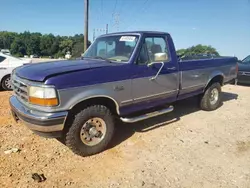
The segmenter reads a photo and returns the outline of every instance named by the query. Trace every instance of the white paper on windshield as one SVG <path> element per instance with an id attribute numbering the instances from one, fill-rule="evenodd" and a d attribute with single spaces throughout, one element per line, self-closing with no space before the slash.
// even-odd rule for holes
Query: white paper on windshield
<path id="1" fill-rule="evenodd" d="M 121 41 L 133 42 L 135 40 L 135 36 L 123 36 L 120 38 L 120 42 Z"/>

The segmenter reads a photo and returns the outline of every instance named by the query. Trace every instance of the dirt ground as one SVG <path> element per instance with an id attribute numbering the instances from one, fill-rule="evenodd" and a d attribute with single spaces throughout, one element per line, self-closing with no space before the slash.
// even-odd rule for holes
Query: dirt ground
<path id="1" fill-rule="evenodd" d="M 250 87 L 229 85 L 223 88 L 223 105 L 218 110 L 211 112 L 205 112 L 198 109 L 194 98 L 182 101 L 175 105 L 175 109 L 172 113 L 139 123 L 118 125 L 115 137 L 111 144 L 109 149 L 97 155 L 84 158 L 75 155 L 61 143 L 54 139 L 48 139 L 37 136 L 20 123 L 13 123 L 9 111 L 8 98 L 11 92 L 0 92 L 0 187 L 33 187 L 92 187 L 144 187 L 149 188 L 154 187 L 158 188 L 175 187 L 187 188 L 192 187 L 203 187 L 212 188 L 216 187 L 231 188 L 250 188 Z M 47 179 L 43 182 L 37 182 L 32 179 L 32 173 L 44 174 Z M 3 152 L 11 148 L 19 148 L 19 152 L 8 154 Z"/>

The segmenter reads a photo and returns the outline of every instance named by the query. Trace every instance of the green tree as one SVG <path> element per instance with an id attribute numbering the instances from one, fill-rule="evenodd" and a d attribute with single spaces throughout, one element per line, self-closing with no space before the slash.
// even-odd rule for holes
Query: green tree
<path id="1" fill-rule="evenodd" d="M 48 34 L 50 35 L 43 35 L 41 38 L 40 43 L 40 47 L 41 55 L 45 56 L 49 56 L 53 55 L 51 51 L 53 43 L 55 39 L 55 36 L 52 34 Z"/>
<path id="2" fill-rule="evenodd" d="M 72 51 L 73 43 L 74 42 L 70 39 L 68 38 L 63 40 L 62 40 L 59 46 L 62 53 L 65 54 L 66 54 L 67 51 Z"/>
<path id="3" fill-rule="evenodd" d="M 217 50 L 213 47 L 209 45 L 204 45 L 198 44 L 198 45 L 190 47 L 186 49 L 181 49 L 177 50 L 177 54 L 181 56 L 190 56 L 202 54 L 209 54 L 217 56 L 219 56 L 219 54 Z"/>
<path id="4" fill-rule="evenodd" d="M 73 36 L 55 36 L 52 34 L 46 34 L 42 35 L 41 33 L 35 32 L 35 33 L 27 31 L 20 33 L 11 32 L 5 31 L 0 31 L 0 49 L 10 49 L 13 54 L 18 56 L 29 55 L 35 54 L 43 56 L 47 56 L 64 57 L 67 51 L 70 51 L 73 57 L 79 57 L 83 53 L 84 39 L 84 34 L 77 34 Z M 92 43 L 88 42 L 88 46 Z"/>
<path id="5" fill-rule="evenodd" d="M 12 44 L 17 34 L 13 32 L 2 31 L 1 33 L 0 31 L 0 49 L 9 49 L 11 48 L 11 44 Z"/>
<path id="6" fill-rule="evenodd" d="M 27 41 L 26 46 L 28 56 L 29 55 L 35 54 L 40 55 L 40 39 L 42 35 L 39 33 L 32 33 Z"/>
<path id="7" fill-rule="evenodd" d="M 11 47 L 10 50 L 11 48 L 11 53 L 17 56 L 24 56 L 26 53 L 25 45 L 21 39 L 20 38 L 16 38 L 12 44 L 11 43 Z"/>
<path id="8" fill-rule="evenodd" d="M 79 42 L 77 43 L 73 46 L 72 53 L 72 57 L 80 57 L 81 55 L 84 51 L 84 43 L 83 42 Z"/>

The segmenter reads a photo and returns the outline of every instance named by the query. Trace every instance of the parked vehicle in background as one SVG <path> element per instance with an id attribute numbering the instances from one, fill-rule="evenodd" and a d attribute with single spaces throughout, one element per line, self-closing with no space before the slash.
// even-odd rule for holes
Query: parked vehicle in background
<path id="1" fill-rule="evenodd" d="M 11 90 L 11 74 L 14 68 L 27 64 L 31 63 L 31 60 L 23 60 L 19 58 L 14 57 L 6 54 L 0 53 L 0 75 L 1 85 L 2 89 L 7 90 Z"/>
<path id="2" fill-rule="evenodd" d="M 244 59 L 243 60 L 238 62 L 239 69 L 236 81 L 238 83 L 246 84 L 250 84 L 250 55 L 248 56 Z"/>
<path id="3" fill-rule="evenodd" d="M 11 53 L 9 49 L 1 49 L 1 53 L 8 55 L 11 55 Z"/>
<path id="4" fill-rule="evenodd" d="M 34 64 L 17 68 L 13 72 L 13 81 L 14 95 L 9 98 L 13 116 L 15 120 L 21 119 L 32 130 L 39 135 L 54 138 L 58 137 L 65 140 L 67 146 L 75 153 L 82 156 L 93 155 L 105 149 L 113 137 L 115 127 L 115 120 L 119 119 L 126 123 L 133 123 L 173 111 L 172 103 L 189 97 L 198 96 L 201 109 L 208 111 L 216 110 L 222 103 L 221 87 L 237 77 L 237 57 L 229 57 L 207 58 L 183 61 L 178 61 L 174 44 L 170 34 L 163 32 L 124 32 L 109 34 L 98 37 L 83 55 L 83 60 L 61 61 L 50 63 Z"/>
<path id="5" fill-rule="evenodd" d="M 34 55 L 30 55 L 30 58 L 38 58 L 40 57 L 36 54 L 32 54 Z"/>
<path id="6" fill-rule="evenodd" d="M 66 52 L 65 59 L 70 59 L 72 56 L 70 52 L 68 52 L 70 51 Z"/>

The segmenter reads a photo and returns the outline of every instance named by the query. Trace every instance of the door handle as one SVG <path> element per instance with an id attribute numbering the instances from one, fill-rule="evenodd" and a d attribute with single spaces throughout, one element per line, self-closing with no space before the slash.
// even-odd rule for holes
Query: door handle
<path id="1" fill-rule="evenodd" d="M 176 70 L 176 67 L 169 67 L 171 68 L 167 68 L 167 70 Z"/>

